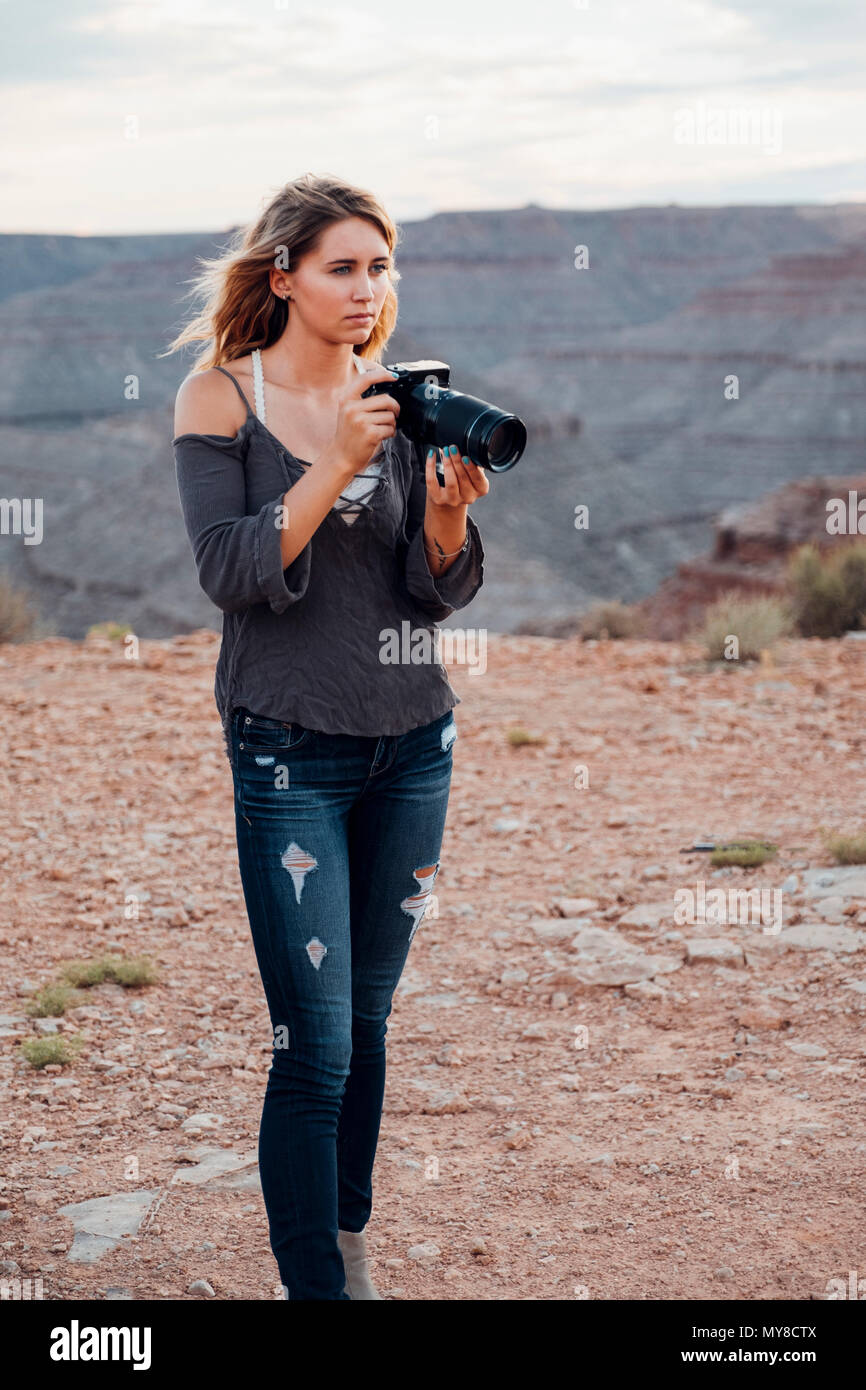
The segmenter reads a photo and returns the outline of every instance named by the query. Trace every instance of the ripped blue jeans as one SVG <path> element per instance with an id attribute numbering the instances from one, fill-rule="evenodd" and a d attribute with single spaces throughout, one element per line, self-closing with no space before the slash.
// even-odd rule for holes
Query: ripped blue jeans
<path id="1" fill-rule="evenodd" d="M 254 947 L 273 1029 L 272 1053 L 259 1134 L 259 1167 L 271 1244 L 289 1300 L 348 1300 L 337 1231 L 362 1231 L 372 1208 L 372 1175 L 384 1100 L 386 1019 L 414 936 L 431 902 L 446 818 L 456 725 L 452 711 L 401 736 L 368 737 L 326 734 L 236 708 L 230 723 L 239 868 Z"/>

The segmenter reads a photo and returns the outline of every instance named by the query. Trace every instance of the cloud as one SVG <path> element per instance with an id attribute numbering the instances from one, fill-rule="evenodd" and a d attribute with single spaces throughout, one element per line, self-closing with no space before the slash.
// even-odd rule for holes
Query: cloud
<path id="1" fill-rule="evenodd" d="M 521 206 L 528 202 L 590 206 L 737 198 L 747 186 L 758 202 L 794 188 L 797 202 L 828 196 L 821 173 L 857 165 L 854 133 L 862 127 L 860 88 L 865 46 L 860 4 L 850 0 L 667 0 L 652 6 L 620 0 L 590 0 L 587 9 L 558 0 L 535 0 L 531 8 L 505 8 L 492 0 L 438 0 L 435 10 L 383 1 L 375 8 L 262 0 L 253 5 L 202 0 L 47 1 L 36 8 L 5 6 L 0 178 L 20 190 L 4 221 L 6 230 L 185 230 L 245 223 L 274 188 L 308 168 L 334 172 L 377 189 L 398 217 L 455 207 Z M 678 148 L 672 136 L 675 110 L 700 105 L 782 112 L 784 141 L 773 156 L 752 146 Z"/>

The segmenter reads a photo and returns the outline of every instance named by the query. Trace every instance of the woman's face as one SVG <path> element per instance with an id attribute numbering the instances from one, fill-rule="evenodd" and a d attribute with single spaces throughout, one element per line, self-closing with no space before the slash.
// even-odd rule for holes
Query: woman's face
<path id="1" fill-rule="evenodd" d="M 288 289 L 291 298 L 290 317 L 299 317 L 311 330 L 332 341 L 363 343 L 369 336 L 380 313 L 390 287 L 389 270 L 392 264 L 388 245 L 377 226 L 363 218 L 351 217 L 329 226 L 322 235 L 318 248 L 304 256 L 295 270 L 279 275 L 278 284 Z"/>

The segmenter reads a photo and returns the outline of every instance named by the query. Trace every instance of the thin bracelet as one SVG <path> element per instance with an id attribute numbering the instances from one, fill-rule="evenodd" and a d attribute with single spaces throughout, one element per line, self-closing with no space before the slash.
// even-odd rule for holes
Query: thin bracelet
<path id="1" fill-rule="evenodd" d="M 447 554 L 441 553 L 433 548 L 429 547 L 425 544 L 424 547 L 428 552 L 436 555 L 440 558 L 451 558 L 464 552 L 468 545 L 470 537 L 468 531 L 466 538 L 460 549 L 456 552 L 452 552 Z"/>

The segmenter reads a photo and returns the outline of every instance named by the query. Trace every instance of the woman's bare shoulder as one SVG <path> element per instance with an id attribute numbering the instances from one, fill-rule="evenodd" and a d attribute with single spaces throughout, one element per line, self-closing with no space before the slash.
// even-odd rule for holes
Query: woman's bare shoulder
<path id="1" fill-rule="evenodd" d="M 188 433 L 235 435 L 243 424 L 246 416 L 243 404 L 236 388 L 223 371 L 213 367 L 205 370 L 190 372 L 181 384 L 176 395 L 174 422 L 175 437 Z M 232 375 L 241 377 L 244 372 L 236 370 L 236 364 L 232 362 Z"/>

